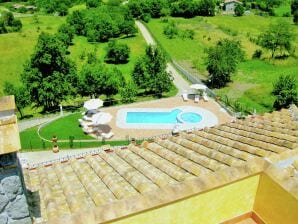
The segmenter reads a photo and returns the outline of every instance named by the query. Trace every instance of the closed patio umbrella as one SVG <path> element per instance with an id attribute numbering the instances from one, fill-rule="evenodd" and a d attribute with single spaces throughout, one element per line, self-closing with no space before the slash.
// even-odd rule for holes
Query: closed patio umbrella
<path id="1" fill-rule="evenodd" d="M 193 84 L 189 86 L 191 87 L 190 88 L 198 90 L 206 90 L 207 88 L 207 86 L 202 84 Z"/>

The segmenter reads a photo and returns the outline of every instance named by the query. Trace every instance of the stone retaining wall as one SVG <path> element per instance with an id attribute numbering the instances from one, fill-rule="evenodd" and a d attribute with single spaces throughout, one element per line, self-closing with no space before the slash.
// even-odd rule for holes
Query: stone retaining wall
<path id="1" fill-rule="evenodd" d="M 16 154 L 11 152 L 10 154 L 0 155 L 0 224 L 32 224 L 31 220 L 25 195 L 23 189 L 23 187 L 17 161 Z"/>

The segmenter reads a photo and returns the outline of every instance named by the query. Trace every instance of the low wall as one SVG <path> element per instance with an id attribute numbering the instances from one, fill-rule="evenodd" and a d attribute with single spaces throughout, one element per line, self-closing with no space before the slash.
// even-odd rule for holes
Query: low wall
<path id="1" fill-rule="evenodd" d="M 275 224 L 293 224 L 298 222 L 298 200 L 288 192 L 275 182 L 266 174 L 262 174 L 260 179 L 260 183 L 258 188 L 254 206 L 254 210 L 266 223 Z"/>
<path id="2" fill-rule="evenodd" d="M 140 224 L 138 223 L 147 224 L 189 224 L 193 223 L 196 224 L 200 223 L 209 224 L 219 223 L 236 216 L 252 211 L 255 198 L 259 182 L 259 174 L 222 187 L 200 194 L 191 197 L 156 209 L 151 210 L 135 215 L 122 219 L 112 223 L 119 224 Z"/>

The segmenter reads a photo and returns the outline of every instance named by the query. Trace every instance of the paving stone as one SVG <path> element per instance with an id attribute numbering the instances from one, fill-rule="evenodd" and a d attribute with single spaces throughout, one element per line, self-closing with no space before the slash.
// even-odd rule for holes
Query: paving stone
<path id="1" fill-rule="evenodd" d="M 0 212 L 2 212 L 2 211 L 7 204 L 9 203 L 9 199 L 4 195 L 1 195 L 0 193 Z"/>
<path id="2" fill-rule="evenodd" d="M 7 222 L 8 218 L 7 215 L 3 214 L 0 214 L 0 224 L 7 224 Z"/>
<path id="3" fill-rule="evenodd" d="M 1 181 L 2 185 L 2 186 L 6 195 L 11 201 L 15 199 L 17 195 L 21 194 L 22 192 L 22 188 L 20 180 L 18 176 L 10 176 L 5 178 Z"/>
<path id="4" fill-rule="evenodd" d="M 9 204 L 6 210 L 10 218 L 11 217 L 13 219 L 19 219 L 24 218 L 29 216 L 29 213 L 27 204 L 26 199 L 24 195 L 19 195 L 14 201 Z"/>
<path id="5" fill-rule="evenodd" d="M 23 219 L 17 220 L 9 220 L 7 224 L 32 224 L 32 222 L 30 218 L 28 217 Z"/>

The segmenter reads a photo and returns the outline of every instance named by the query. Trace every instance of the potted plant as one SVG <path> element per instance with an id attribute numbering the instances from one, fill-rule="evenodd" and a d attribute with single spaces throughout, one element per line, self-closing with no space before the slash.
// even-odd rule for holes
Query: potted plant
<path id="1" fill-rule="evenodd" d="M 56 135 L 53 135 L 52 140 L 53 143 L 57 143 L 58 139 Z"/>
<path id="2" fill-rule="evenodd" d="M 57 144 L 54 144 L 52 150 L 54 153 L 58 153 L 59 152 L 59 148 Z"/>

